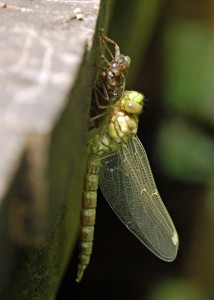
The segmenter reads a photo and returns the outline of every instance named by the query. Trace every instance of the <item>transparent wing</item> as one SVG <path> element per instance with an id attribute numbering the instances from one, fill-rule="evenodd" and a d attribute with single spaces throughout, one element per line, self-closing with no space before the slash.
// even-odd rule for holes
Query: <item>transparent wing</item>
<path id="1" fill-rule="evenodd" d="M 100 187 L 107 201 L 118 216 L 130 231 L 156 255 L 160 258 L 166 261 L 170 261 L 174 260 L 177 254 L 178 246 L 178 235 L 171 219 L 161 199 L 156 187 L 150 167 L 146 153 L 138 137 L 128 140 L 127 144 L 120 147 L 117 152 L 102 159 L 101 164 L 101 170 L 99 180 Z"/>

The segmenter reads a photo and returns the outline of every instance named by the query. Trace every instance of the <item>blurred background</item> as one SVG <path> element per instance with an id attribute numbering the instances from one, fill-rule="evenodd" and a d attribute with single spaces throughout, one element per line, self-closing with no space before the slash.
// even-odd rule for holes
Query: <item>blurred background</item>
<path id="1" fill-rule="evenodd" d="M 78 299 L 167 300 L 199 300 L 214 299 L 214 237 L 213 233 L 214 223 L 214 76 L 214 0 L 201 1 L 197 0 L 134 0 L 130 1 L 116 0 L 112 2 L 112 13 L 108 35 L 120 45 L 122 53 L 131 57 L 132 61 L 126 88 L 142 92 L 146 98 L 144 111 L 140 121 L 138 134 L 147 152 L 159 191 L 178 231 L 180 243 L 177 259 L 171 263 L 164 262 L 157 258 L 134 237 L 119 220 L 99 193 L 93 253 L 91 262 L 84 276 L 82 283 L 76 284 L 74 280 L 78 254 L 77 250 L 65 276 L 57 299 L 71 299 L 75 292 Z"/>

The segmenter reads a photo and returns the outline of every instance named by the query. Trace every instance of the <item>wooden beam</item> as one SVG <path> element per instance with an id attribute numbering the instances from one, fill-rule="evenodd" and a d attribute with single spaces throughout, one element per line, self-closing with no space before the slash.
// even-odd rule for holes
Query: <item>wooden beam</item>
<path id="1" fill-rule="evenodd" d="M 106 22 L 106 9 L 108 5 L 106 1 L 93 0 L 86 1 L 56 0 L 36 1 L 26 0 L 20 1 L 8 0 L 5 7 L 0 10 L 0 146 L 0 278 L 0 299 L 54 299 L 72 250 L 75 244 L 79 226 L 79 212 L 81 204 L 81 196 L 85 167 L 87 135 L 90 102 L 93 83 L 93 63 L 95 59 L 96 48 L 93 41 L 96 33 L 96 28 Z"/>

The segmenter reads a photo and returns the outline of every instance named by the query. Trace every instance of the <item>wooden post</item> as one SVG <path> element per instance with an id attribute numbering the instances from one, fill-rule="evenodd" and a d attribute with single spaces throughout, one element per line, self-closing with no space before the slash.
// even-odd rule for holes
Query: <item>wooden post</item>
<path id="1" fill-rule="evenodd" d="M 26 0 L 20 1 L 8 0 L 5 8 L 0 10 L 0 157 L 0 299 L 54 299 L 67 263 L 74 247 L 78 233 L 81 196 L 85 167 L 85 159 L 90 101 L 93 82 L 93 63 L 96 58 L 96 46 L 92 39 L 96 40 L 96 28 L 107 22 L 106 13 L 107 1 L 92 0 L 86 1 L 34 1 Z"/>

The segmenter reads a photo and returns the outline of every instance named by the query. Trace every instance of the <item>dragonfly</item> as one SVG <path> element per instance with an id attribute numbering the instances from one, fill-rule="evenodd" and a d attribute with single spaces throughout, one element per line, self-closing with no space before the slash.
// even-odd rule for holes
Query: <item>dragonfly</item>
<path id="1" fill-rule="evenodd" d="M 169 214 L 162 201 L 156 186 L 145 150 L 137 135 L 139 117 L 143 108 L 144 96 L 138 92 L 132 91 L 124 91 L 116 103 L 111 103 L 107 109 L 99 127 L 92 130 L 92 136 L 88 144 L 88 158 L 83 197 L 81 216 L 82 225 L 81 230 L 81 251 L 79 257 L 79 261 L 76 281 L 80 282 L 89 263 L 92 251 L 94 234 L 94 228 L 96 213 L 97 195 L 98 183 L 105 198 L 113 210 L 128 229 L 149 249 L 157 256 L 163 260 L 168 261 L 173 261 L 176 257 L 178 249 L 179 241 L 177 232 Z"/>

